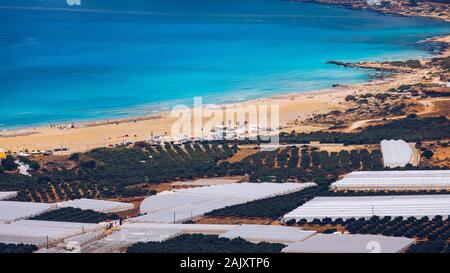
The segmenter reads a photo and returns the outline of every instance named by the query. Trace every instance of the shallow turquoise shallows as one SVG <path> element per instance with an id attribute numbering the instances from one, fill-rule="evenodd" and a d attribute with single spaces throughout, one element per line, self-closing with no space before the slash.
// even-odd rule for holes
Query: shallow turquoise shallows
<path id="1" fill-rule="evenodd" d="M 427 19 L 380 15 L 372 12 L 277 0 L 86 0 L 81 0 L 81 6 L 69 6 L 65 0 L 0 0 L 0 129 L 31 125 L 146 114 L 166 109 L 176 103 L 192 103 L 194 96 L 203 96 L 205 103 L 223 103 L 283 93 L 325 88 L 337 83 L 351 83 L 365 81 L 368 76 L 367 71 L 341 68 L 324 63 L 328 60 L 354 61 L 359 60 L 403 59 L 428 55 L 416 41 L 436 35 L 450 33 L 450 24 Z"/>

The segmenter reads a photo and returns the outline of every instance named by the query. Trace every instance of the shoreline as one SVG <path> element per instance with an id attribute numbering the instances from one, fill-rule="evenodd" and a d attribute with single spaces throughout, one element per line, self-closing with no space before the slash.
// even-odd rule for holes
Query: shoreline
<path id="1" fill-rule="evenodd" d="M 153 114 L 110 119 L 97 119 L 78 122 L 70 122 L 44 126 L 29 126 L 8 130 L 0 131 L 0 147 L 7 151 L 18 153 L 22 151 L 49 150 L 68 148 L 67 152 L 61 151 L 61 154 L 83 152 L 100 147 L 110 147 L 123 143 L 147 140 L 152 135 L 166 136 L 170 130 L 171 125 L 176 119 L 170 117 L 170 112 L 166 110 Z M 370 80 L 360 83 L 344 85 L 328 88 L 280 94 L 247 100 L 240 102 L 217 104 L 222 107 L 226 105 L 234 106 L 239 105 L 245 106 L 250 105 L 280 105 L 280 125 L 284 131 L 308 132 L 326 129 L 324 126 L 298 125 L 298 120 L 303 120 L 315 114 L 325 113 L 330 111 L 347 109 L 348 105 L 344 99 L 346 95 L 357 94 L 362 92 L 371 93 L 382 92 L 399 85 L 421 82 L 421 77 L 425 75 L 408 71 L 398 71 L 381 79 Z M 444 34 L 426 39 L 424 42 L 433 42 L 446 44 L 447 48 L 438 54 L 428 57 L 417 59 L 422 62 L 430 62 L 432 58 L 450 57 L 450 34 Z M 365 69 L 377 69 L 363 64 L 379 65 L 384 62 L 366 61 L 352 63 L 352 68 Z"/>
<path id="2" fill-rule="evenodd" d="M 166 136 L 171 126 L 176 119 L 170 117 L 170 112 L 164 111 L 153 115 L 147 116 L 125 118 L 103 121 L 96 120 L 78 124 L 73 129 L 72 126 L 60 127 L 41 126 L 31 127 L 24 129 L 9 131 L 14 136 L 0 137 L 0 146 L 5 150 L 15 153 L 26 150 L 30 152 L 34 150 L 52 150 L 62 148 L 68 148 L 67 152 L 60 152 L 64 154 L 82 152 L 101 147 L 111 147 L 119 144 L 146 140 L 152 135 Z M 355 84 L 345 85 L 337 87 L 276 95 L 248 100 L 237 103 L 232 103 L 227 105 L 280 105 L 280 124 L 283 132 L 289 132 L 293 130 L 300 132 L 311 132 L 326 129 L 326 126 L 298 125 L 294 121 L 303 120 L 315 114 L 324 113 L 335 110 L 345 110 L 349 106 L 344 99 L 346 95 L 350 95 L 373 92 L 372 93 L 382 92 L 396 86 L 421 82 L 422 75 L 408 72 L 401 72 L 390 75 L 382 80 L 378 79 Z M 450 45 L 450 35 L 442 36 L 429 38 L 429 40 L 444 42 Z M 442 53 L 429 58 L 419 59 L 423 61 L 429 61 L 433 58 L 450 56 L 450 47 Z M 96 123 L 96 126 L 84 126 L 90 123 Z M 13 134 L 19 132 L 17 136 Z M 25 132 L 22 136 L 20 132 Z"/>
<path id="3" fill-rule="evenodd" d="M 151 114 L 141 115 L 132 115 L 114 118 L 99 118 L 82 120 L 45 122 L 8 128 L 0 130 L 0 139 L 10 137 L 9 134 L 13 135 L 22 131 L 27 131 L 32 134 L 31 132 L 41 128 L 51 127 L 55 128 L 74 129 L 107 125 L 127 123 L 146 120 L 158 119 L 166 115 L 169 111 L 165 110 L 157 111 Z M 369 79 L 358 83 L 345 84 L 336 83 L 335 86 L 319 89 L 315 89 L 300 91 L 295 91 L 287 93 L 280 93 L 267 96 L 248 99 L 226 103 L 220 103 L 216 105 L 222 106 L 227 105 L 245 104 L 260 100 L 280 98 L 281 97 L 289 97 L 301 95 L 307 95 L 322 94 L 340 92 L 340 89 L 347 87 L 355 86 L 368 83 L 373 83 L 377 81 L 382 81 L 390 75 L 384 76 L 380 79 L 370 79 L 370 72 Z M 331 65 L 342 66 L 346 68 L 354 68 L 369 71 L 379 71 L 391 73 L 404 72 L 400 67 L 398 70 L 388 69 L 381 69 L 374 67 L 365 66 L 359 64 L 368 63 L 381 63 L 390 61 L 373 61 L 373 60 L 349 62 L 343 62 L 332 60 L 326 62 Z M 447 44 L 448 46 L 447 50 L 450 50 L 450 42 L 440 41 L 440 39 L 450 39 L 450 34 L 431 37 L 417 42 L 426 44 L 435 42 Z M 435 57 L 440 57 L 445 55 L 445 50 L 438 53 L 431 53 L 430 56 L 417 59 L 411 59 L 407 58 L 404 60 L 428 60 Z M 155 102 L 147 105 L 159 104 L 159 102 Z M 397 58 L 392 61 L 397 61 Z"/>

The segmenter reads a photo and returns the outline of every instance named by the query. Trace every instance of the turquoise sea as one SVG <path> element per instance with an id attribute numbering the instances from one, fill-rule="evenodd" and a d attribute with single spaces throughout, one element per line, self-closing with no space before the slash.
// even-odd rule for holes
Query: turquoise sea
<path id="1" fill-rule="evenodd" d="M 341 68 L 324 63 L 328 60 L 356 61 L 361 60 L 404 59 L 428 55 L 416 41 L 436 35 L 450 33 L 450 24 L 427 19 L 380 15 L 372 12 L 276 0 L 81 0 L 81 5 L 68 5 L 66 0 L 0 0 L 0 129 L 50 123 L 146 114 L 165 109 L 176 103 L 192 103 L 194 96 L 203 96 L 205 103 L 222 103 L 276 94 L 302 91 L 329 87 L 336 83 L 353 83 L 367 80 L 367 71 Z"/>

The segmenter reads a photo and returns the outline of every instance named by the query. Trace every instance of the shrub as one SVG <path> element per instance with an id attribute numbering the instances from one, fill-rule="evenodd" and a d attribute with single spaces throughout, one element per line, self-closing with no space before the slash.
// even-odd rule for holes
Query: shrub
<path id="1" fill-rule="evenodd" d="M 428 150 L 427 150 L 423 152 L 422 155 L 424 157 L 428 159 L 432 158 L 434 154 L 432 151 Z"/>

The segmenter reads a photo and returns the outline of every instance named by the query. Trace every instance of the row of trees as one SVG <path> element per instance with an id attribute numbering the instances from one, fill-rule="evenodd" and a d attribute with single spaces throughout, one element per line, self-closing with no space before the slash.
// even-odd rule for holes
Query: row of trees
<path id="1" fill-rule="evenodd" d="M 289 134 L 285 133 L 280 133 L 280 142 L 289 144 L 294 143 L 308 143 L 311 141 L 319 141 L 323 143 L 331 143 L 358 144 L 376 144 L 385 139 L 402 139 L 408 142 L 415 142 L 429 140 L 439 140 L 448 138 L 450 134 L 450 121 L 445 117 L 430 117 L 428 118 L 408 118 L 393 120 L 381 125 L 372 126 L 368 127 L 360 132 L 354 133 L 328 132 L 323 131 L 308 133 L 293 133 Z"/>
<path id="2" fill-rule="evenodd" d="M 445 241 L 439 240 L 428 240 L 426 241 L 421 241 L 417 242 L 407 250 L 407 253 L 450 253 L 450 243 Z"/>
<path id="3" fill-rule="evenodd" d="M 262 181 L 265 182 L 271 181 L 276 182 L 281 182 L 293 180 L 307 182 L 315 182 L 321 185 L 328 185 L 336 180 L 340 175 L 357 170 L 379 170 L 383 169 L 381 150 L 375 150 L 371 152 L 365 149 L 348 151 L 344 150 L 337 152 L 318 151 L 317 149 L 305 147 L 300 149 L 297 147 L 293 146 L 283 149 L 279 149 L 269 152 L 260 152 L 246 158 L 239 162 L 226 166 L 226 173 L 231 175 L 244 174 L 251 174 L 250 180 L 256 182 Z"/>
<path id="4" fill-rule="evenodd" d="M 27 201 L 48 202 L 73 199 L 82 197 L 97 198 L 142 196 L 150 193 L 147 189 L 135 185 L 157 183 L 169 181 L 229 175 L 249 175 L 252 182 L 270 181 L 277 182 L 294 181 L 315 182 L 322 186 L 327 186 L 341 175 L 356 170 L 382 170 L 381 154 L 379 150 L 370 151 L 364 150 L 342 151 L 338 153 L 293 146 L 271 152 L 259 152 L 239 162 L 230 163 L 225 160 L 233 155 L 238 149 L 239 140 L 231 145 L 226 143 L 212 143 L 154 146 L 144 143 L 137 143 L 133 148 L 121 147 L 112 149 L 102 148 L 85 153 L 72 155 L 70 159 L 76 163 L 76 168 L 34 172 L 32 177 L 0 172 L 0 190 L 19 190 L 18 200 Z M 450 122 L 444 117 L 439 118 L 410 118 L 392 121 L 386 124 L 370 127 L 358 133 L 317 132 L 309 134 L 282 134 L 281 141 L 285 143 L 301 143 L 316 140 L 323 142 L 368 143 L 376 143 L 385 138 L 402 138 L 408 141 L 446 138 L 450 135 Z"/>
<path id="5" fill-rule="evenodd" d="M 197 177 L 213 176 L 218 175 L 213 171 L 218 161 L 232 156 L 236 151 L 238 147 L 230 147 L 226 144 L 219 147 L 218 145 L 211 145 L 187 144 L 181 147 L 176 145 L 152 146 L 146 143 L 138 143 L 135 147 L 131 148 L 105 149 L 107 148 L 93 150 L 85 155 L 90 160 L 78 161 L 77 178 L 81 180 L 108 181 L 109 184 L 120 185 L 131 185 L 144 182 L 153 183 L 158 183 L 173 180 L 191 179 Z M 92 162 L 88 164 L 85 162 Z"/>
<path id="6" fill-rule="evenodd" d="M 192 179 L 197 177 L 216 176 L 224 174 L 225 170 L 219 172 L 217 166 L 220 161 L 233 155 L 237 150 L 236 146 L 223 145 L 197 144 L 154 146 L 144 143 L 138 143 L 133 147 L 129 148 L 125 147 L 110 149 L 105 148 L 95 149 L 87 153 L 80 153 L 74 154 L 69 158 L 76 163 L 76 167 L 70 170 L 63 168 L 59 170 L 34 172 L 32 177 L 6 173 L 0 173 L 0 190 L 9 190 L 20 191 L 16 199 L 22 201 L 50 202 L 75 199 L 83 197 L 92 198 L 127 197 L 141 196 L 151 194 L 147 187 L 139 187 L 140 184 L 159 183 L 174 180 Z"/>
<path id="7" fill-rule="evenodd" d="M 0 161 L 0 173 L 2 173 L 5 171 L 14 171 L 18 168 L 18 164 L 15 163 L 15 159 L 12 156 L 8 155 L 5 159 L 1 160 Z"/>
<path id="8" fill-rule="evenodd" d="M 37 246 L 33 245 L 17 244 L 10 244 L 0 243 L 0 253 L 32 253 L 38 249 Z"/>
<path id="9" fill-rule="evenodd" d="M 320 131 L 308 133 L 298 133 L 294 131 L 290 133 L 280 133 L 280 143 L 285 144 L 306 144 L 312 141 L 319 141 L 322 143 L 341 143 L 345 145 L 368 144 L 377 144 L 384 139 L 402 139 L 408 142 L 417 142 L 431 140 L 438 140 L 447 139 L 450 132 L 450 122 L 445 116 L 437 117 L 432 117 L 418 118 L 414 115 L 410 115 L 409 117 L 387 121 L 384 124 L 371 126 L 365 128 L 358 132 L 351 133 L 347 133 L 328 131 Z M 227 140 L 226 143 L 237 145 L 254 144 L 267 143 L 271 140 L 264 140 L 258 138 L 255 140 Z"/>
<path id="10" fill-rule="evenodd" d="M 78 199 L 79 198 L 97 198 L 120 197 L 128 197 L 148 195 L 154 193 L 146 189 L 129 187 L 120 185 L 111 185 L 105 181 L 98 183 L 94 181 L 77 181 L 65 182 L 56 178 L 51 175 L 42 174 L 31 177 L 15 174 L 8 174 L 4 173 L 0 175 L 0 190 L 4 190 L 19 191 L 15 200 L 20 201 L 45 202 L 51 202 Z"/>
<path id="11" fill-rule="evenodd" d="M 107 214 L 98 212 L 91 210 L 82 210 L 78 208 L 66 207 L 68 208 L 63 208 L 56 210 L 50 211 L 30 219 L 37 220 L 56 221 L 69 222 L 92 223 L 97 223 L 108 220 L 113 220 L 120 219 L 119 215 L 113 214 Z"/>
<path id="12" fill-rule="evenodd" d="M 396 217 L 394 218 L 389 216 L 383 217 L 374 216 L 367 220 L 363 218 L 359 219 L 352 218 L 344 220 L 342 219 L 338 219 L 332 220 L 331 218 L 315 219 L 309 223 L 304 219 L 299 220 L 296 224 L 303 225 L 307 223 L 311 225 L 328 225 L 335 226 L 340 225 L 349 232 L 355 234 L 376 234 L 388 236 L 406 237 L 413 238 L 419 238 L 425 240 L 441 240 L 446 241 L 450 239 L 450 219 L 443 220 L 443 216 L 437 216 L 431 219 L 425 217 L 418 219 L 411 217 L 404 219 L 401 217 Z"/>
<path id="13" fill-rule="evenodd" d="M 264 243 L 264 242 L 256 244 L 249 242 L 239 238 L 235 239 L 220 238 L 215 235 L 191 234 L 193 235 L 182 235 L 163 242 L 159 242 L 137 243 L 131 246 L 127 249 L 127 253 L 279 253 L 284 246 L 283 244 Z"/>

